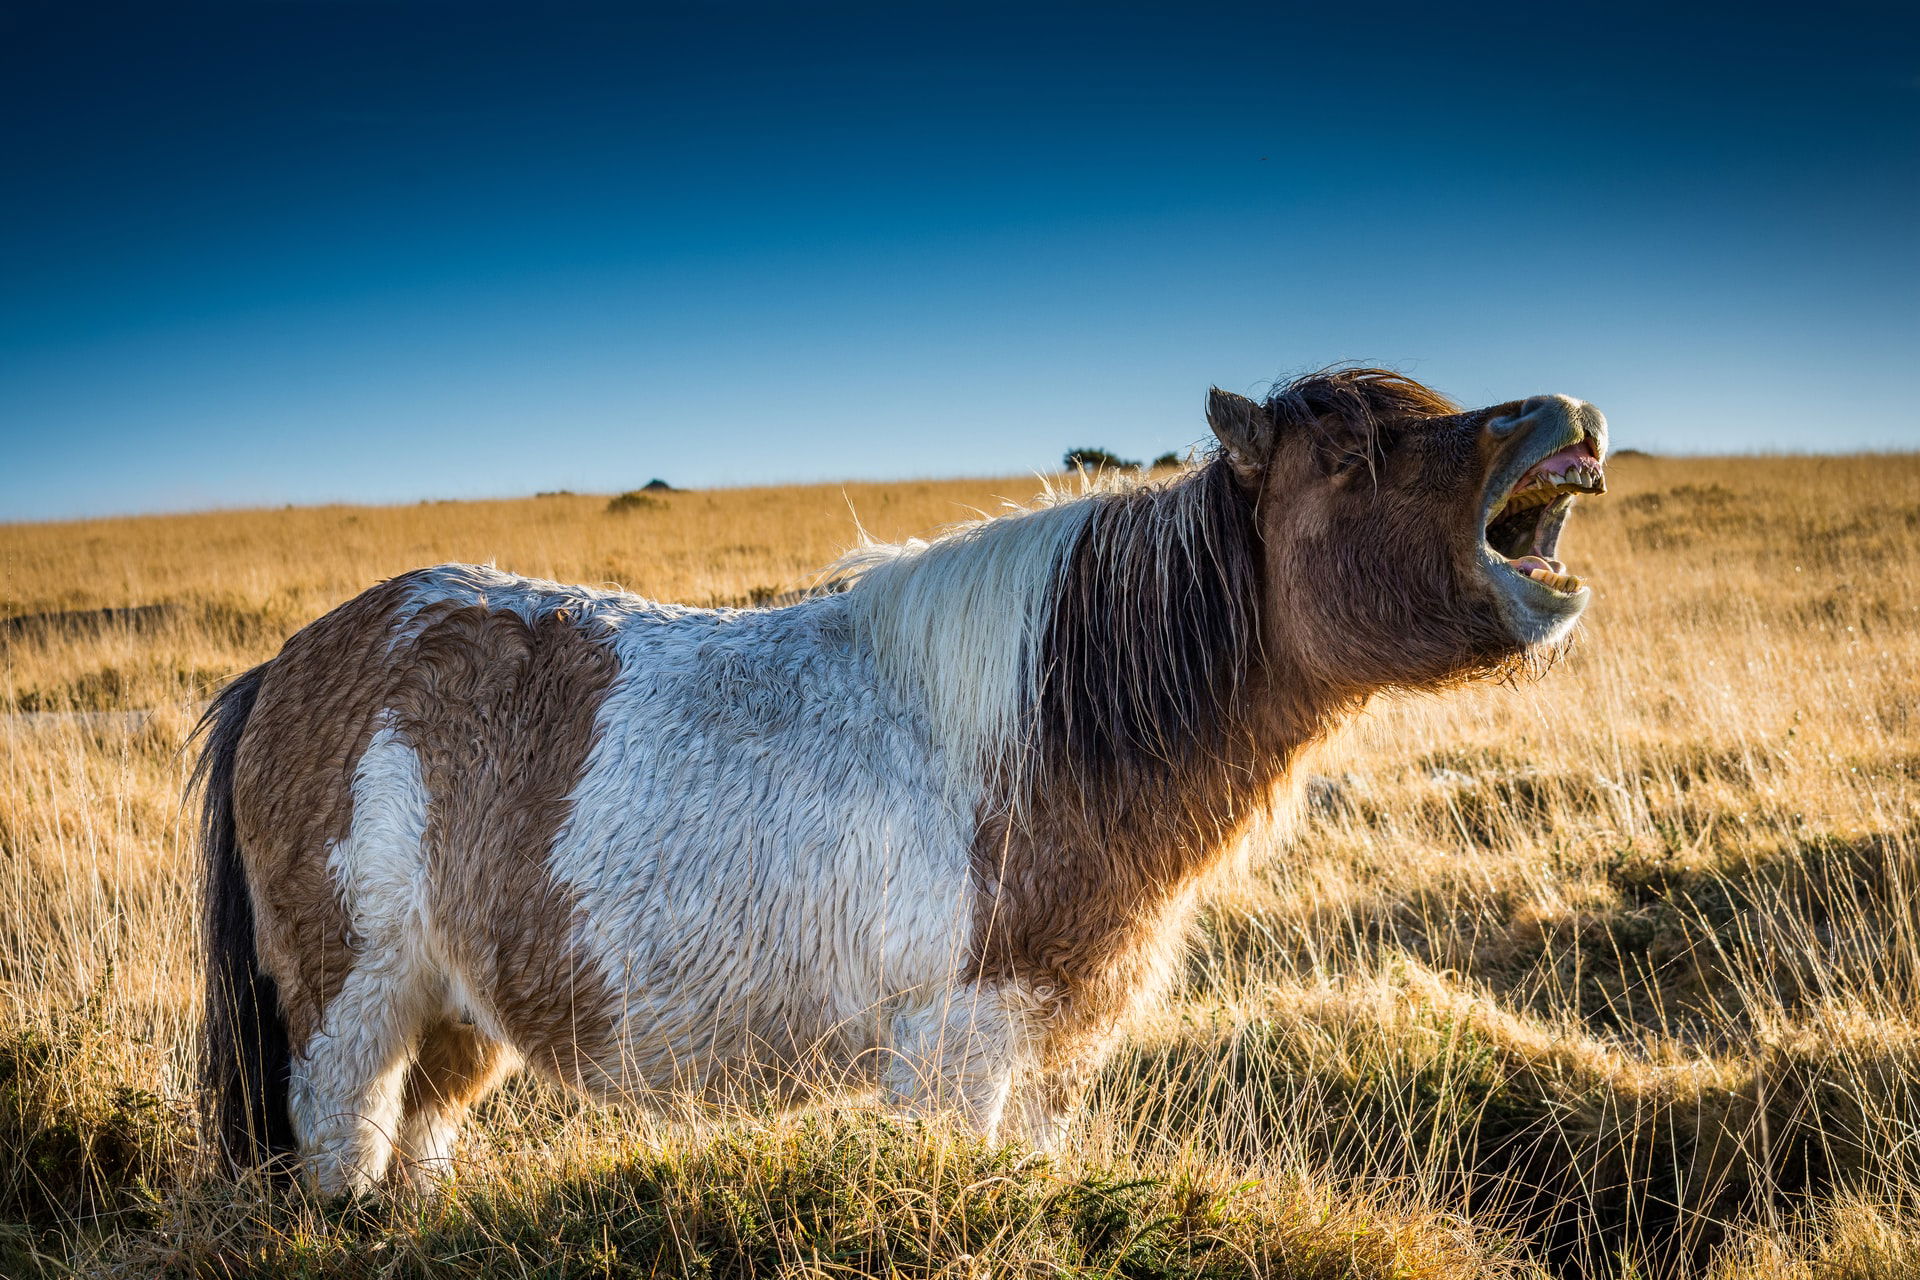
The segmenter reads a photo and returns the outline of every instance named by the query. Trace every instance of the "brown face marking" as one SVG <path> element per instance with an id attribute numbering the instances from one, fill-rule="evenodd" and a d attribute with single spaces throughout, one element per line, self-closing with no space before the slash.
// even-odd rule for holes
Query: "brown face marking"
<path id="1" fill-rule="evenodd" d="M 1521 401 L 1470 412 L 1405 376 L 1375 368 L 1315 374 L 1282 388 L 1256 409 L 1270 433 L 1259 487 L 1268 646 L 1328 684 L 1433 691 L 1466 681 L 1518 673 L 1533 660 L 1501 610 L 1484 564 L 1482 509 L 1490 474 L 1512 442 L 1487 430 L 1488 419 L 1523 408 Z"/>
<path id="2" fill-rule="evenodd" d="M 549 875 L 547 856 L 570 812 L 569 800 L 593 746 L 596 716 L 619 668 L 614 652 L 562 612 L 539 617 L 530 625 L 514 612 L 473 605 L 441 608 L 406 651 L 389 701 L 396 729 L 416 751 L 430 800 L 427 832 L 430 915 L 453 960 L 526 1059 L 572 1082 L 612 1044 L 614 999 L 596 968 L 570 946 L 575 901 Z"/>
<path id="3" fill-rule="evenodd" d="M 401 606 L 418 584 L 418 575 L 403 575 L 364 592 L 296 633 L 264 669 L 258 697 L 236 753 L 233 795 L 236 835 L 246 863 L 257 914 L 256 935 L 262 966 L 275 980 L 291 1043 L 298 1049 L 316 1029 L 353 964 L 349 923 L 325 863 L 328 846 L 350 834 L 353 774 L 384 708 L 392 672 L 386 649 Z"/>

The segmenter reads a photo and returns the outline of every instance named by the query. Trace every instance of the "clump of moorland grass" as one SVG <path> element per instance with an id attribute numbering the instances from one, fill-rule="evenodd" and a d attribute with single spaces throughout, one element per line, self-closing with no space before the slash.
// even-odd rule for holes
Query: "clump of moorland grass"
<path id="1" fill-rule="evenodd" d="M 1750 1226 L 1736 1229 L 1734 1242 L 1710 1270 L 1710 1280 L 1883 1280 L 1920 1275 L 1920 1213 L 1911 1205 L 1894 1205 L 1859 1197 L 1843 1197 L 1833 1202 L 1807 1207 L 1767 1227 Z"/>
<path id="2" fill-rule="evenodd" d="M 1397 976 L 1361 983 L 1275 990 L 1202 1026 L 1188 1025 L 1144 1041 L 1110 1069 L 1102 1085 L 1109 1114 L 1127 1113 L 1131 1146 L 1199 1147 L 1249 1164 L 1289 1159 L 1358 1176 L 1408 1180 L 1437 1202 L 1461 1204 L 1485 1223 L 1503 1225 L 1572 1275 L 1604 1272 L 1608 1262 L 1630 1257 L 1654 1275 L 1708 1264 L 1727 1245 L 1729 1225 L 1786 1214 L 1814 1198 L 1884 1195 L 1920 1183 L 1920 1158 L 1909 1138 L 1920 1131 L 1920 1034 L 1911 1025 L 1836 1006 L 1762 1027 L 1746 1054 L 1690 1052 L 1674 1043 L 1640 1051 L 1519 1016 L 1408 962 Z"/>
<path id="3" fill-rule="evenodd" d="M 625 515 L 643 511 L 665 509 L 668 505 L 667 501 L 652 493 L 636 490 L 622 493 L 609 500 L 605 509 L 607 514 L 616 515 Z"/>
<path id="4" fill-rule="evenodd" d="M 1033 1155 L 891 1118 L 832 1116 L 735 1125 L 711 1134 L 493 1175 L 460 1186 L 446 1200 L 328 1208 L 264 1197 L 237 1218 L 232 1200 L 211 1205 L 222 1229 L 198 1231 L 155 1261 L 176 1274 L 210 1277 L 322 1276 L 390 1280 L 518 1275 L 611 1277 L 820 1275 L 892 1278 L 1019 1274 L 1176 1280 L 1261 1276 L 1284 1280 L 1513 1280 L 1538 1275 L 1504 1244 L 1477 1239 L 1430 1213 L 1393 1209 L 1364 1197 L 1336 1197 L 1299 1180 L 1283 1188 L 1189 1172 L 1063 1169 Z"/>
<path id="5" fill-rule="evenodd" d="M 182 1103 L 135 1084 L 123 1083 L 126 1044 L 89 1009 L 39 1025 L 0 1029 L 0 1276 L 37 1275 L 51 1260 L 70 1256 L 84 1241 L 144 1227 L 156 1220 L 160 1191 L 182 1177 L 194 1149 L 192 1126 Z"/>

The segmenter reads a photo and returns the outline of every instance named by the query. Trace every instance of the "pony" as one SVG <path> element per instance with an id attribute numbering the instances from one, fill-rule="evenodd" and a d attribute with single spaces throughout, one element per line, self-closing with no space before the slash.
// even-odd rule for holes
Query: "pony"
<path id="1" fill-rule="evenodd" d="M 1592 594 L 1554 555 L 1575 496 L 1604 491 L 1605 419 L 1588 403 L 1550 394 L 1471 411 L 1390 370 L 1341 367 L 1280 385 L 1262 402 L 1212 389 L 1205 412 L 1218 448 L 1176 477 L 1056 498 L 925 541 L 853 552 L 837 589 L 776 609 L 696 609 L 453 563 L 402 574 L 338 606 L 219 693 L 202 721 L 206 1102 L 217 1143 L 238 1164 L 295 1161 L 322 1193 L 364 1193 L 390 1178 L 438 1181 L 469 1107 L 520 1065 L 601 1097 L 710 1097 L 744 1086 L 791 1105 L 834 1089 L 865 1088 L 916 1114 L 947 1114 L 989 1138 L 1055 1145 L 1132 1014 L 1165 994 L 1201 889 L 1286 787 L 1298 755 L 1385 690 L 1427 690 L 1520 672 L 1561 647 Z"/>

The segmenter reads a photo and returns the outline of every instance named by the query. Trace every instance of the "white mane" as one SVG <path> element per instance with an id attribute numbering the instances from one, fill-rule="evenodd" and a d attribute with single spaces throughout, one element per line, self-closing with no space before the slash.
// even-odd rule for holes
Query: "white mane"
<path id="1" fill-rule="evenodd" d="M 956 782 L 978 794 L 978 784 L 998 768 L 1013 763 L 1028 709 L 1034 705 L 1040 679 L 1036 659 L 1061 578 L 1077 541 L 1097 509 L 1099 495 L 1063 499 L 1049 492 L 1036 507 L 967 524 L 934 540 L 870 545 L 850 553 L 834 566 L 837 573 L 857 578 L 848 597 L 855 636 L 869 648 L 879 673 L 901 696 L 924 701 L 935 736 L 953 766 Z"/>

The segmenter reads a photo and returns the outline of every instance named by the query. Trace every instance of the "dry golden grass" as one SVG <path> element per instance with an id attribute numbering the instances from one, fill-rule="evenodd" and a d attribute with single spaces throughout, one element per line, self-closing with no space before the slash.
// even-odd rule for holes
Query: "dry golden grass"
<path id="1" fill-rule="evenodd" d="M 1184 988 L 1106 1075 L 1073 1156 L 1049 1166 L 852 1114 L 669 1131 L 518 1085 L 488 1107 L 454 1202 L 339 1210 L 198 1181 L 187 1136 L 193 994 L 190 827 L 179 801 L 185 730 L 217 682 L 270 654 L 295 627 L 384 575 L 451 558 L 699 603 L 750 603 L 804 584 L 865 528 L 880 538 L 918 533 L 1036 491 L 1031 479 L 681 493 L 614 515 L 603 497 L 209 514 L 0 528 L 0 995 L 0 1274 L 68 1261 L 84 1270 L 194 1274 L 1063 1274 L 1467 1277 L 1530 1273 L 1848 1278 L 1920 1273 L 1920 602 L 1920 457 L 1617 460 L 1609 497 L 1582 506 L 1567 545 L 1598 594 L 1580 646 L 1538 684 L 1383 703 L 1308 766 L 1318 775 L 1292 834 L 1256 848 L 1252 872 L 1220 887 Z M 28 616 L 155 604 L 168 609 L 101 622 Z"/>

